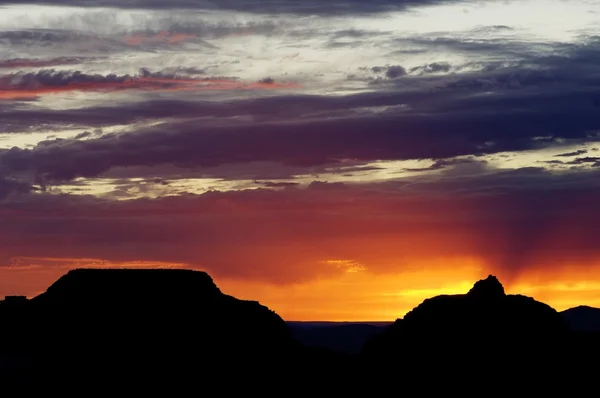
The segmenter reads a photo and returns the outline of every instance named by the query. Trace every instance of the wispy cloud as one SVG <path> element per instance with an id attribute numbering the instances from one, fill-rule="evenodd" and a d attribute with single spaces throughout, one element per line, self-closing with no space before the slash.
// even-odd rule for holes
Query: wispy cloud
<path id="1" fill-rule="evenodd" d="M 270 80 L 265 80 L 254 82 L 242 82 L 236 79 L 214 77 L 190 78 L 159 73 L 152 73 L 144 68 L 135 76 L 99 75 L 89 75 L 78 71 L 72 72 L 45 70 L 32 73 L 18 73 L 0 77 L 0 99 L 27 99 L 47 94 L 53 94 L 72 91 L 85 91 L 112 92 L 130 90 L 163 91 L 186 91 L 264 89 L 288 88 L 298 86 L 293 83 L 280 83 Z"/>
<path id="2" fill-rule="evenodd" d="M 41 68 L 57 66 L 64 65 L 73 65 L 82 63 L 86 60 L 82 58 L 64 57 L 57 57 L 59 58 L 45 59 L 27 59 L 21 58 L 11 59 L 0 61 L 0 69 L 34 68 Z"/>

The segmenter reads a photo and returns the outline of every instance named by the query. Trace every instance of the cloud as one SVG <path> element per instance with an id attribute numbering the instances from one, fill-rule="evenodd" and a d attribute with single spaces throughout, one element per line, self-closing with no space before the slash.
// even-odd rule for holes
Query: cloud
<path id="1" fill-rule="evenodd" d="M 517 64 L 452 75 L 418 76 L 412 78 L 386 79 L 387 84 L 378 84 L 373 92 L 347 95 L 340 97 L 305 95 L 243 99 L 226 101 L 200 101 L 196 99 L 158 100 L 116 106 L 99 106 L 88 109 L 69 109 L 56 112 L 41 109 L 23 110 L 2 114 L 2 120 L 12 120 L 11 126 L 36 118 L 42 122 L 71 125 L 75 124 L 95 126 L 130 123 L 141 118 L 211 116 L 224 117 L 247 116 L 262 119 L 285 118 L 289 120 L 314 121 L 315 128 L 319 128 L 320 119 L 337 117 L 328 124 L 341 124 L 362 116 L 366 121 L 372 113 L 367 110 L 374 107 L 383 108 L 382 118 L 393 119 L 390 123 L 398 123 L 420 130 L 432 130 L 448 125 L 450 131 L 464 130 L 467 136 L 477 125 L 497 131 L 486 133 L 490 141 L 514 140 L 516 135 L 525 135 L 524 142 L 532 135 L 582 138 L 598 130 L 595 115 L 600 94 L 597 88 L 597 62 L 600 52 L 597 42 L 592 41 L 584 45 L 574 45 L 556 55 L 531 57 Z M 149 85 L 156 89 L 175 86 L 185 81 L 172 82 L 164 80 L 138 79 L 134 76 L 129 87 Z M 224 83 L 219 87 L 235 88 L 237 83 Z M 24 95 L 16 90 L 12 90 L 10 96 Z M 55 76 L 47 72 L 39 72 L 45 76 Z M 55 72 L 63 76 L 72 72 Z M 274 85 L 258 83 L 270 88 Z M 114 76 L 117 81 L 124 76 Z M 185 80 L 184 73 L 178 76 Z M 30 75 L 39 81 L 39 76 Z M 340 115 L 349 117 L 345 121 Z"/>
<path id="2" fill-rule="evenodd" d="M 127 44 L 134 45 L 140 45 L 146 43 L 178 44 L 186 41 L 187 40 L 195 38 L 195 35 L 185 34 L 181 33 L 177 33 L 165 31 L 162 31 L 152 35 L 147 35 L 140 33 L 125 36 L 123 39 Z"/>
<path id="3" fill-rule="evenodd" d="M 557 157 L 571 157 L 585 154 L 589 151 L 585 150 L 579 150 L 571 152 L 563 153 L 555 155 Z"/>
<path id="4" fill-rule="evenodd" d="M 589 156 L 585 157 L 579 157 L 570 161 L 564 163 L 568 164 L 577 165 L 587 164 L 591 164 L 592 167 L 599 167 L 600 165 L 600 157 L 592 157 Z"/>
<path id="5" fill-rule="evenodd" d="M 446 62 L 434 62 L 420 66 L 411 68 L 410 71 L 412 73 L 416 72 L 425 73 L 449 73 L 452 67 L 450 63 Z"/>
<path id="6" fill-rule="evenodd" d="M 161 0 L 129 0 L 125 1 L 109 0 L 94 1 L 86 0 L 81 1 L 69 0 L 43 0 L 32 2 L 36 4 L 62 6 L 123 8 L 128 9 L 194 9 L 259 13 L 280 13 L 329 15 L 342 12 L 346 14 L 359 14 L 379 12 L 388 12 L 410 6 L 421 5 L 430 5 L 450 2 L 456 0 L 375 0 L 367 2 L 356 0 L 336 0 L 325 2 L 313 0 L 271 0 L 258 2 L 245 0 L 232 0 L 215 2 L 208 0 L 179 0 L 168 2 Z M 31 4 L 31 0 L 16 2 L 8 0 L 1 0 L 0 5 L 17 5 Z"/>
<path id="7" fill-rule="evenodd" d="M 403 76 L 407 74 L 406 69 L 399 65 L 389 65 L 387 66 L 375 66 L 371 68 L 371 72 L 378 74 L 383 73 L 386 78 L 391 79 L 395 79 Z"/>
<path id="8" fill-rule="evenodd" d="M 82 63 L 87 59 L 83 58 L 63 57 L 57 57 L 59 58 L 45 59 L 29 59 L 21 58 L 11 59 L 0 61 L 0 69 L 34 68 L 43 67 L 49 67 L 63 65 L 73 65 Z"/>
<path id="9" fill-rule="evenodd" d="M 0 174 L 0 205 L 2 202 L 2 200 L 12 195 L 25 194 L 30 192 L 34 190 L 32 186 L 24 182 L 10 178 L 3 177 Z"/>
<path id="10" fill-rule="evenodd" d="M 526 99 L 531 109 L 515 111 L 521 101 L 509 92 L 497 96 L 457 99 L 451 102 L 438 104 L 440 110 L 433 109 L 428 112 L 404 112 L 393 109 L 386 112 L 330 118 L 325 114 L 320 117 L 294 118 L 261 122 L 230 119 L 211 120 L 209 124 L 199 119 L 182 122 L 170 122 L 147 128 L 142 127 L 126 133 L 105 134 L 98 138 L 86 140 L 54 140 L 42 142 L 32 149 L 16 149 L 0 154 L 4 166 L 10 170 L 30 168 L 55 180 L 67 180 L 78 176 L 93 177 L 114 167 L 145 166 L 170 163 L 185 167 L 212 166 L 229 163 L 252 162 L 278 162 L 286 164 L 311 166 L 331 163 L 339 159 L 353 159 L 366 162 L 375 160 L 392 159 L 450 158 L 455 156 L 523 150 L 559 143 L 559 140 L 596 140 L 594 133 L 600 126 L 594 108 L 586 103 L 586 94 L 559 94 L 553 99 L 565 102 L 571 96 L 571 108 L 553 109 L 556 105 L 552 98 L 540 95 Z M 444 112 L 444 108 L 452 104 L 455 112 Z M 323 97 L 322 102 L 325 110 L 329 100 Z M 164 108 L 156 114 L 171 109 L 177 114 L 176 108 Z M 423 103 L 422 107 L 430 107 L 432 103 Z M 94 120 L 92 111 L 87 120 Z M 267 116 L 270 108 L 264 108 Z M 506 96 L 514 100 L 510 103 Z"/>
<path id="11" fill-rule="evenodd" d="M 262 185 L 268 188 L 286 188 L 295 187 L 299 185 L 299 183 L 291 182 L 274 182 L 269 181 L 261 183 Z"/>
<path id="12" fill-rule="evenodd" d="M 370 92 L 338 96 L 290 94 L 228 100 L 166 99 L 73 109 L 7 108 L 0 115 L 4 128 L 29 131 L 33 119 L 38 127 L 79 126 L 89 128 L 133 124 L 121 132 L 79 138 L 46 140 L 29 149 L 0 150 L 0 165 L 12 178 L 22 178 L 25 184 L 60 184 L 78 177 L 95 177 L 108 174 L 112 169 L 165 167 L 171 165 L 192 170 L 179 176 L 197 174 L 197 168 L 239 165 L 237 174 L 208 170 L 199 174 L 213 178 L 273 179 L 273 173 L 242 173 L 244 163 L 285 165 L 296 174 L 310 174 L 317 168 L 350 159 L 360 164 L 382 160 L 435 159 L 439 170 L 452 157 L 525 150 L 568 143 L 597 141 L 600 127 L 595 100 L 600 97 L 597 62 L 600 52 L 597 41 L 591 41 L 586 44 L 570 46 L 558 55 L 533 57 L 519 64 L 453 75 L 402 76 Z M 3 80 L 8 92 L 20 95 L 31 95 L 41 90 L 90 89 L 112 90 L 149 88 L 153 90 L 203 90 L 210 87 L 238 89 L 242 81 L 189 76 L 190 71 L 176 69 L 153 73 L 143 68 L 136 76 L 97 75 L 50 71 L 17 74 Z M 262 88 L 278 87 L 276 82 L 253 83 Z M 132 123 L 140 120 L 155 123 L 152 127 Z M 582 160 L 574 160 L 571 165 L 584 164 Z"/>
<path id="13" fill-rule="evenodd" d="M 36 58 L 45 53 L 55 57 L 57 52 L 66 52 L 70 55 L 65 55 L 61 58 L 76 58 L 72 54 L 98 55 L 102 54 L 127 51 L 131 49 L 132 46 L 123 41 L 124 36 L 122 33 L 119 38 L 102 35 L 92 32 L 87 32 L 79 30 L 75 28 L 70 30 L 63 27 L 55 29 L 50 28 L 14 29 L 9 29 L 5 28 L 0 31 L 0 43 L 9 49 L 15 49 L 17 54 L 21 52 L 30 53 Z"/>
<path id="14" fill-rule="evenodd" d="M 306 188 L 235 191 L 115 202 L 79 196 L 31 195 L 29 199 L 8 202 L 3 208 L 0 237 L 4 243 L 0 257 L 95 258 L 114 263 L 136 261 L 175 263 L 208 270 L 219 277 L 245 278 L 279 284 L 312 280 L 319 277 L 334 277 L 345 270 L 322 263 L 334 259 L 349 259 L 360 264 L 370 273 L 398 273 L 427 263 L 434 267 L 451 259 L 476 258 L 508 281 L 531 269 L 558 270 L 565 267 L 594 263 L 600 255 L 595 239 L 600 219 L 595 204 L 600 196 L 598 172 L 553 174 L 543 170 L 530 168 L 508 171 L 499 170 L 483 175 L 452 173 L 442 176 L 384 183 L 354 185 L 317 182 Z"/>
<path id="15" fill-rule="evenodd" d="M 42 70 L 37 72 L 17 73 L 0 77 L 0 99 L 26 99 L 46 94 L 53 94 L 72 91 L 90 91 L 111 92 L 129 90 L 186 91 L 249 89 L 272 89 L 295 86 L 292 84 L 265 82 L 244 83 L 230 78 L 188 78 L 160 73 L 153 73 L 142 67 L 139 74 L 134 76 L 100 75 L 91 75 L 75 71 Z"/>
<path id="16" fill-rule="evenodd" d="M 454 159 L 443 159 L 437 160 L 430 166 L 422 168 L 409 168 L 405 170 L 410 171 L 423 171 L 440 170 L 448 168 L 450 166 L 469 164 L 483 165 L 485 161 L 476 160 L 474 159 L 456 158 Z"/>

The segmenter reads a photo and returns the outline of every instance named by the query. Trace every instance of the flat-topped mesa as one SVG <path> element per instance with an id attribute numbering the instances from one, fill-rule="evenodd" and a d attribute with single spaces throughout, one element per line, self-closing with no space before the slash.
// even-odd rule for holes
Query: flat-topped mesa
<path id="1" fill-rule="evenodd" d="M 257 302 L 244 301 L 222 293 L 208 274 L 200 271 L 173 269 L 79 269 L 70 271 L 59 279 L 40 295 L 31 299 L 19 328 L 10 336 L 19 341 L 20 346 L 34 352 L 42 367 L 51 368 L 58 357 L 62 363 L 83 364 L 93 369 L 112 358 L 122 358 L 121 364 L 111 363 L 110 369 L 121 366 L 121 370 L 138 368 L 167 370 L 185 366 L 191 358 L 200 358 L 207 363 L 232 360 L 236 366 L 242 363 L 247 364 L 257 358 L 270 358 L 272 364 L 288 355 L 296 354 L 298 348 L 286 323 L 274 312 Z M 0 311 L 0 325 L 6 312 Z"/>
<path id="2" fill-rule="evenodd" d="M 107 301 L 134 297 L 141 300 L 158 299 L 168 301 L 183 299 L 205 298 L 221 296 L 221 292 L 207 273 L 199 271 L 174 269 L 76 269 L 68 272 L 51 285 L 45 292 L 33 299 L 35 301 L 64 301 L 85 300 L 89 299 Z"/>
<path id="3" fill-rule="evenodd" d="M 497 278 L 496 276 L 490 275 L 485 279 L 477 281 L 467 294 L 468 297 L 479 299 L 495 299 L 507 297 L 503 287 L 503 286 Z"/>

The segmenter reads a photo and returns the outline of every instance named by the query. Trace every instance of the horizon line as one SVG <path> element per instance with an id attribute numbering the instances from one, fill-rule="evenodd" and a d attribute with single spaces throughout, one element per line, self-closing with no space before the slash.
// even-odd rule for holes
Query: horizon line
<path id="1" fill-rule="evenodd" d="M 378 321 L 352 320 L 346 320 L 342 321 L 336 320 L 329 321 L 323 320 L 308 321 L 304 320 L 303 321 L 291 320 L 284 320 L 285 322 L 292 323 L 392 323 L 396 321 L 394 320 L 382 320 Z"/>

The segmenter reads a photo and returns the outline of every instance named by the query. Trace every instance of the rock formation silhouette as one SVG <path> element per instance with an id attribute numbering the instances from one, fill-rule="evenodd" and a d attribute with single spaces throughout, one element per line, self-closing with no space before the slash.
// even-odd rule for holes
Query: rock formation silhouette
<path id="1" fill-rule="evenodd" d="M 414 348 L 417 341 L 428 340 L 428 346 L 436 345 L 436 350 L 446 347 L 451 350 L 454 345 L 448 342 L 460 340 L 476 342 L 476 339 L 511 338 L 524 340 L 541 336 L 550 337 L 560 336 L 568 332 L 568 327 L 557 311 L 545 304 L 525 296 L 505 294 L 503 287 L 496 277 L 490 275 L 487 279 L 478 281 L 468 293 L 456 295 L 443 295 L 427 299 L 421 304 L 406 314 L 404 318 L 398 320 L 385 331 L 367 344 L 363 351 L 363 355 L 375 355 L 379 349 L 405 351 Z"/>
<path id="2" fill-rule="evenodd" d="M 538 393 L 552 391 L 548 379 L 564 380 L 568 372 L 582 372 L 588 365 L 582 350 L 597 352 L 598 337 L 581 336 L 571 331 L 561 315 L 551 307 L 532 298 L 520 295 L 507 295 L 498 279 L 491 275 L 485 279 L 477 282 L 467 294 L 443 295 L 427 299 L 381 333 L 366 343 L 360 355 L 360 368 L 366 379 L 373 380 L 389 374 L 390 368 L 386 364 L 397 359 L 394 371 L 409 380 L 425 377 L 436 382 L 428 386 L 431 392 L 445 386 L 444 393 L 448 393 L 452 387 L 454 392 L 459 393 L 474 379 L 485 385 Z"/>
<path id="3" fill-rule="evenodd" d="M 456 355 L 467 353 L 477 356 L 479 352 L 485 355 L 485 350 L 481 350 L 482 346 L 510 340 L 512 346 L 533 344 L 543 338 L 549 341 L 562 337 L 568 332 L 568 327 L 557 311 L 545 304 L 525 296 L 505 294 L 503 287 L 496 277 L 490 275 L 487 279 L 478 281 L 468 293 L 455 295 L 443 295 L 427 299 L 365 345 L 361 353 L 365 358 L 387 355 L 417 356 L 428 355 Z"/>
<path id="4" fill-rule="evenodd" d="M 242 374 L 269 373 L 285 367 L 287 363 L 298 361 L 302 354 L 287 325 L 277 314 L 256 302 L 240 300 L 222 293 L 207 273 L 187 270 L 110 270 L 80 269 L 68 272 L 40 295 L 25 302 L 5 302 L 0 306 L 1 354 L 15 363 L 31 363 L 29 375 L 35 380 L 47 374 L 76 376 L 79 381 L 97 384 L 98 380 L 110 380 L 111 384 L 147 384 L 195 382 L 200 381 L 209 385 L 225 377 L 238 377 Z"/>
<path id="5" fill-rule="evenodd" d="M 372 335 L 357 356 L 304 346 L 296 341 L 288 325 L 274 312 L 256 302 L 240 300 L 222 293 L 207 273 L 184 270 L 106 270 L 82 269 L 70 271 L 36 298 L 10 297 L 0 303 L 0 390 L 18 386 L 23 394 L 82 391 L 88 389 L 126 393 L 183 395 L 191 391 L 280 395 L 290 388 L 296 393 L 369 393 L 392 391 L 401 384 L 406 391 L 422 393 L 463 393 L 474 386 L 532 393 L 554 392 L 556 385 L 547 380 L 578 380 L 570 385 L 570 392 L 594 379 L 600 339 L 598 334 L 570 329 L 564 316 L 545 304 L 521 295 L 507 295 L 498 279 L 492 276 L 477 282 L 466 294 L 437 296 L 426 300 L 393 324 Z M 331 336 L 354 329 L 337 327 Z"/>

